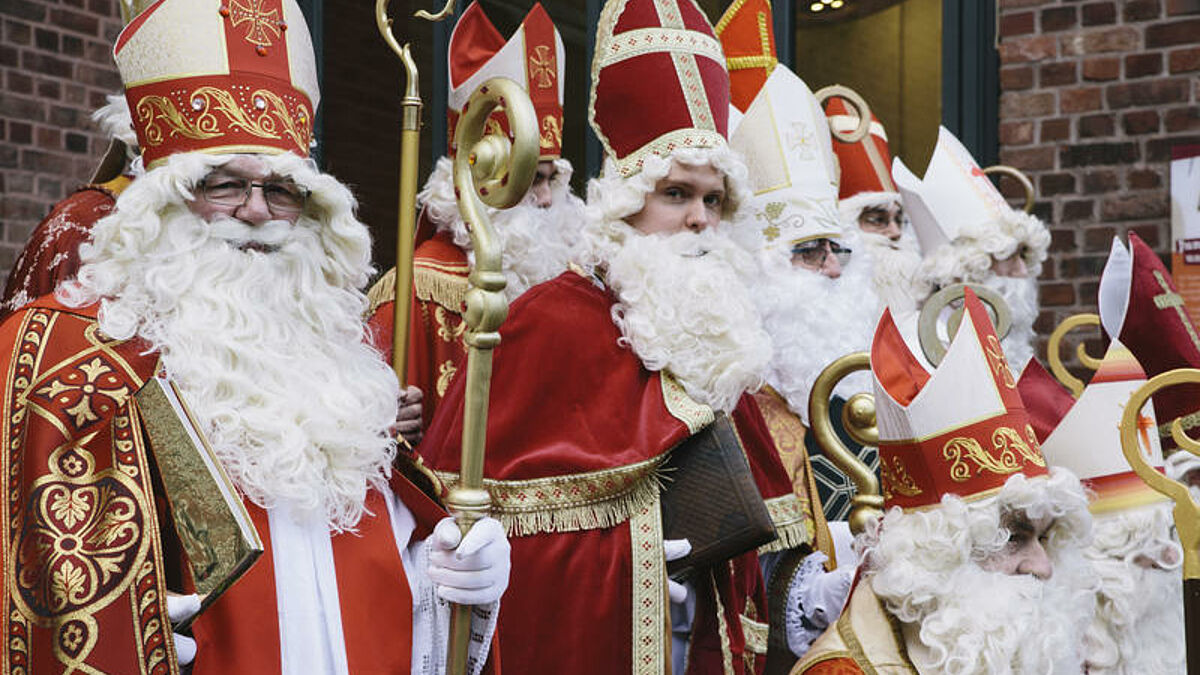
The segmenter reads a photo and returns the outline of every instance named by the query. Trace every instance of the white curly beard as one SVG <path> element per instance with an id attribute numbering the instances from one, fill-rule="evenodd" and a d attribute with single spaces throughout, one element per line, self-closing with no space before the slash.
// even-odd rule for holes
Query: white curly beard
<path id="1" fill-rule="evenodd" d="M 858 233 L 864 249 L 871 259 L 872 278 L 874 290 L 886 307 L 890 307 L 894 315 L 901 314 L 917 310 L 921 301 L 929 295 L 929 288 L 919 277 L 918 272 L 921 262 L 921 256 L 915 235 L 907 228 L 899 241 L 894 242 L 882 235 L 865 232 Z"/>

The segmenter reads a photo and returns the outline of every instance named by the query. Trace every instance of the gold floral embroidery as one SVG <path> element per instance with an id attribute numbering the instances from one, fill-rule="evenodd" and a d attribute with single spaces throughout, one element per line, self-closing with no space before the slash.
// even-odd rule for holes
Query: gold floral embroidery
<path id="1" fill-rule="evenodd" d="M 439 372 L 435 387 L 437 395 L 439 399 L 443 397 L 457 371 L 457 369 L 450 359 L 439 365 Z"/>
<path id="2" fill-rule="evenodd" d="M 1032 443 L 1026 442 L 1017 431 L 1009 427 L 999 427 L 992 433 L 992 443 L 997 454 L 987 452 L 976 439 L 967 437 L 956 437 L 947 442 L 943 449 L 943 458 L 952 462 L 950 477 L 957 482 L 965 482 L 975 475 L 985 470 L 998 474 L 1010 474 L 1020 470 L 1026 461 L 1044 467 L 1045 463 L 1040 454 L 1031 426 L 1027 425 L 1026 433 Z M 974 471 L 967 460 L 974 464 Z"/>
<path id="3" fill-rule="evenodd" d="M 539 144 L 541 148 L 555 148 L 561 146 L 561 131 L 557 117 L 552 114 L 548 114 L 542 120 L 542 129 Z"/>
<path id="4" fill-rule="evenodd" d="M 985 351 L 989 364 L 996 376 L 1002 380 L 1005 386 L 1011 389 L 1016 388 L 1016 381 L 1000 345 L 998 338 L 993 334 L 987 336 L 987 344 Z"/>
<path id="5" fill-rule="evenodd" d="M 55 378 L 36 390 L 37 394 L 47 400 L 56 399 L 66 413 L 72 416 L 77 428 L 82 428 L 85 424 L 99 420 L 101 414 L 105 414 L 118 407 L 129 397 L 130 391 L 107 363 L 98 356 L 87 362 L 80 364 L 60 377 Z M 79 399 L 72 405 L 68 405 L 76 395 Z"/>
<path id="6" fill-rule="evenodd" d="M 907 470 L 903 461 L 897 456 L 892 456 L 890 463 L 886 457 L 880 457 L 880 465 L 883 486 L 886 493 L 886 497 L 890 498 L 893 491 L 907 497 L 912 497 L 922 494 L 923 490 L 916 484 Z"/>
<path id="7" fill-rule="evenodd" d="M 439 305 L 435 309 L 434 315 L 437 326 L 437 334 L 444 342 L 453 342 L 461 339 L 467 327 L 466 322 L 462 320 L 461 316 L 449 312 L 443 307 Z M 453 324 L 450 319 L 452 315 L 458 322 Z"/>
<path id="8" fill-rule="evenodd" d="M 300 148 L 306 149 L 311 136 L 311 115 L 304 104 L 297 105 L 295 113 L 291 112 L 283 99 L 273 92 L 263 89 L 256 90 L 241 104 L 231 91 L 207 85 L 198 88 L 187 98 L 196 115 L 193 122 L 170 98 L 156 95 L 144 96 L 134 107 L 148 146 L 159 146 L 169 137 L 180 136 L 197 140 L 209 139 L 225 135 L 227 129 L 241 129 L 254 136 L 270 139 L 278 139 L 285 134 Z"/>

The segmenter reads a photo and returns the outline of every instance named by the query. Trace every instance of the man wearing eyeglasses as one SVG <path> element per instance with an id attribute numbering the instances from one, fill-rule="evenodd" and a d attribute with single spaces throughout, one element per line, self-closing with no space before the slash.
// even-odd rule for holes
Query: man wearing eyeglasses
<path id="1" fill-rule="evenodd" d="M 508 541 L 497 520 L 482 519 L 464 536 L 431 497 L 405 478 L 413 459 L 397 452 L 394 435 L 401 390 L 389 366 L 367 342 L 365 286 L 371 271 L 369 230 L 355 218 L 351 192 L 307 158 L 319 91 L 310 40 L 301 10 L 293 0 L 265 0 L 255 7 L 279 19 L 278 32 L 247 33 L 218 0 L 164 0 L 151 6 L 119 36 L 114 53 L 134 116 L 145 171 L 119 196 L 114 213 L 96 223 L 77 277 L 0 324 L 4 394 L 5 550 L 3 632 L 2 669 L 35 672 L 176 673 L 189 662 L 193 673 L 278 673 L 443 672 L 448 601 L 474 604 L 470 672 L 479 672 L 489 652 L 499 597 L 508 583 Z M 133 394 L 156 374 L 174 382 L 265 545 L 261 557 L 191 624 L 191 636 L 173 633 L 172 624 L 196 614 L 200 602 L 193 577 L 205 562 L 184 557 L 178 540 L 193 530 L 192 505 L 164 489 L 166 443 L 142 429 L 145 409 Z M 215 539 L 210 545 L 219 552 L 235 543 Z"/>

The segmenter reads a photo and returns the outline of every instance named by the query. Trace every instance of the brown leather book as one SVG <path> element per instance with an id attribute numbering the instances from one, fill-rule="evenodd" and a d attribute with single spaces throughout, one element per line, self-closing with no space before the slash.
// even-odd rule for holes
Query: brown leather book
<path id="1" fill-rule="evenodd" d="M 774 540 L 776 535 L 769 513 L 755 483 L 743 449 L 731 421 L 723 414 L 718 414 L 714 422 L 673 449 L 664 466 L 665 491 L 661 498 L 664 535 L 666 539 L 688 538 L 692 548 L 688 557 L 666 563 L 671 578 L 684 579 L 694 572 L 729 559 Z"/>

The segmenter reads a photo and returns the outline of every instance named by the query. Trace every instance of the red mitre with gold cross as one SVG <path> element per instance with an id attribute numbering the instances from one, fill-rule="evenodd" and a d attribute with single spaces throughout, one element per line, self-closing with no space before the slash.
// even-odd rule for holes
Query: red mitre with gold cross
<path id="1" fill-rule="evenodd" d="M 448 58 L 449 88 L 447 112 L 450 157 L 457 151 L 454 140 L 457 121 L 469 98 L 483 82 L 494 77 L 506 77 L 520 84 L 530 96 L 539 122 L 540 137 L 540 159 L 549 160 L 562 157 L 563 95 L 565 67 L 565 49 L 560 35 L 542 5 L 536 2 L 512 37 L 506 42 L 486 16 L 478 2 L 473 2 L 458 20 L 450 39 Z M 489 120 L 489 127 L 494 126 L 507 133 L 507 117 L 494 113 Z"/>
<path id="2" fill-rule="evenodd" d="M 872 114 L 869 132 L 863 139 L 854 143 L 837 142 L 833 144 L 841 169 L 839 205 L 844 217 L 856 222 L 858 215 L 864 208 L 885 207 L 899 203 L 901 198 L 891 174 L 892 161 L 886 131 L 878 119 Z M 824 108 L 831 127 L 835 132 L 850 132 L 858 127 L 859 116 L 840 97 L 832 97 Z"/>
<path id="3" fill-rule="evenodd" d="M 778 63 L 776 51 L 771 8 L 769 0 L 735 0 L 715 26 L 715 31 L 724 50 L 729 73 L 732 103 L 740 112 L 745 112 Z"/>
<path id="4" fill-rule="evenodd" d="M 899 506 L 907 510 L 936 506 L 949 493 L 970 501 L 995 494 L 1014 473 L 1036 476 L 1047 474 L 1046 462 L 1017 389 L 1016 379 L 1008 364 L 987 313 L 975 294 L 967 289 L 963 319 L 939 368 L 931 375 L 910 352 L 889 311 L 885 311 L 876 330 L 870 358 L 874 378 L 881 475 L 886 507 Z"/>
<path id="5" fill-rule="evenodd" d="M 313 134 L 313 119 L 320 98 L 312 43 L 304 17 L 295 0 L 159 0 L 130 22 L 118 37 L 114 51 L 145 165 L 151 168 L 172 154 L 183 152 L 280 154 L 288 151 L 307 157 Z"/>
<path id="6" fill-rule="evenodd" d="M 1099 310 L 1104 331 L 1125 345 L 1138 361 L 1148 378 L 1176 368 L 1200 368 L 1200 333 L 1187 311 L 1170 274 L 1157 255 L 1136 234 L 1130 233 L 1128 250 L 1115 237 L 1109 259 L 1101 276 L 1099 291 Z M 1176 447 L 1168 426 L 1180 417 L 1185 431 L 1200 427 L 1200 385 L 1178 385 L 1164 389 L 1152 396 L 1163 449 L 1167 451 Z"/>
<path id="7" fill-rule="evenodd" d="M 639 172 L 647 155 L 667 157 L 678 148 L 719 148 L 727 145 L 730 96 L 729 79 L 722 47 L 703 12 L 693 0 L 609 0 L 600 13 L 592 69 L 589 121 L 622 176 L 629 177 Z"/>

